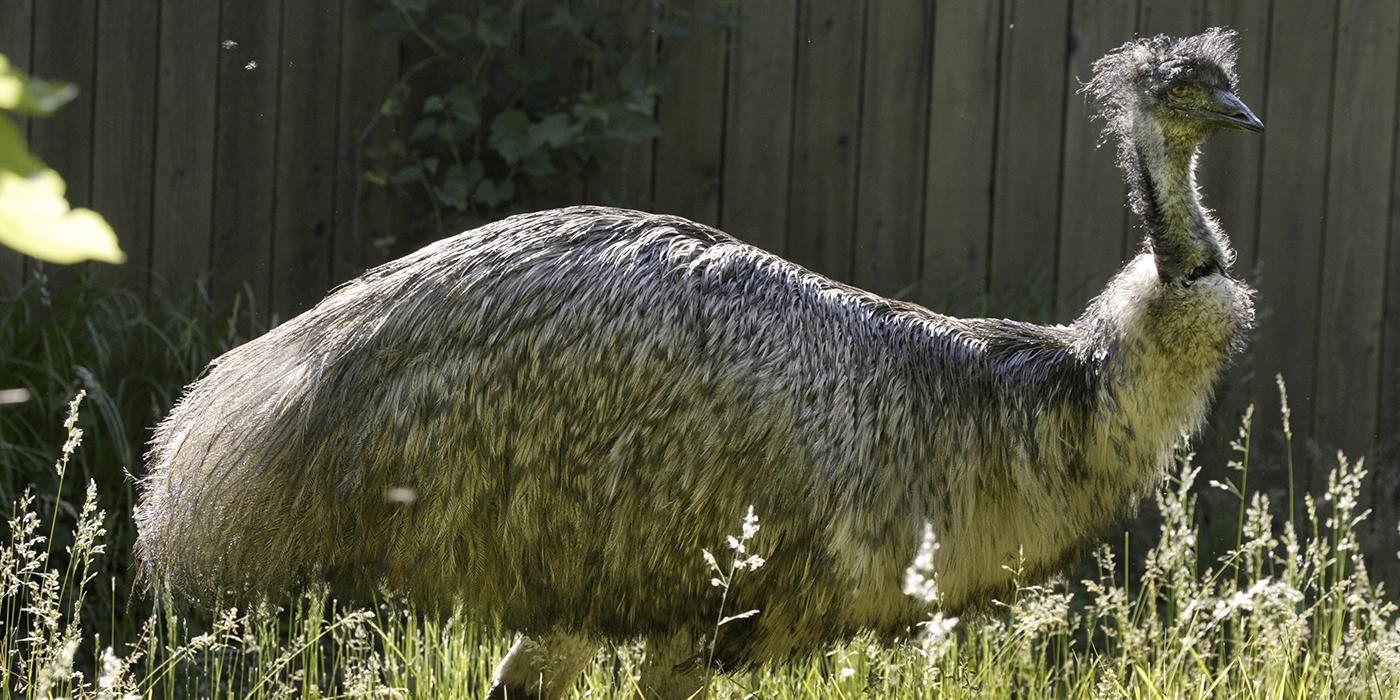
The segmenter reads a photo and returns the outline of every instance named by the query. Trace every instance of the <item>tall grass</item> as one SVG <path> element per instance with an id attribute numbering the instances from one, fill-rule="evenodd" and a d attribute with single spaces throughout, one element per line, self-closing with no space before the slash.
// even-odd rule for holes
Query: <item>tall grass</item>
<path id="1" fill-rule="evenodd" d="M 1275 522 L 1267 496 L 1243 489 L 1248 476 L 1252 412 L 1247 412 L 1232 465 L 1238 480 L 1215 485 L 1238 497 L 1239 543 L 1210 567 L 1198 567 L 1196 517 L 1198 470 L 1190 454 L 1182 454 L 1175 475 L 1155 496 L 1162 516 L 1160 541 L 1148 551 L 1142 577 L 1131 577 L 1106 546 L 1096 553 L 1097 574 L 1080 583 L 1023 584 L 990 615 L 961 621 L 934 615 L 917 638 L 888 647 L 858 639 L 802 661 L 714 679 L 710 696 L 782 698 L 926 697 L 1109 698 L 1400 698 L 1400 636 L 1395 607 L 1369 579 L 1355 531 L 1368 514 L 1356 510 L 1365 468 L 1339 455 L 1323 495 L 1302 494 L 1306 519 Z M 494 663 L 506 653 L 509 639 L 490 624 L 458 614 L 435 616 L 387 593 L 372 606 L 346 606 L 316 589 L 278 605 L 218 609 L 211 618 L 189 616 L 164 601 L 140 623 L 123 625 L 86 616 L 83 601 L 102 581 L 92 573 L 111 556 L 98 485 L 87 479 L 81 506 L 54 513 L 31 488 L 15 497 L 0 539 L 0 680 L 13 697 L 152 698 L 410 697 L 463 699 L 484 693 Z M 574 689 L 577 696 L 628 696 L 645 650 L 625 643 L 599 653 Z M 86 436 L 78 425 L 80 394 L 71 404 L 64 443 L 49 465 L 60 482 Z M 909 570 L 908 593 L 936 601 L 938 581 L 925 569 L 937 544 L 930 539 Z M 739 567 L 697 555 L 697 566 L 711 565 L 721 589 L 745 584 Z M 742 548 L 758 521 L 752 515 L 729 547 L 748 569 L 762 565 Z M 68 531 L 68 554 L 56 565 L 53 531 L 61 521 Z"/>

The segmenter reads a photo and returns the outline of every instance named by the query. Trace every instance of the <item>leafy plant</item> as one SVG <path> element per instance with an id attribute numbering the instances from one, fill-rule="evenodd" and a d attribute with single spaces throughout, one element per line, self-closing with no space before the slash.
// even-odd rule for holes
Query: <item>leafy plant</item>
<path id="1" fill-rule="evenodd" d="M 484 219 L 543 196 L 557 195 L 595 173 L 604 151 L 619 144 L 643 142 L 661 135 L 655 117 L 657 98 L 669 89 L 668 72 L 654 60 L 653 35 L 669 41 L 687 35 L 692 24 L 728 25 L 738 20 L 730 0 L 715 0 L 713 10 L 701 13 L 683 12 L 657 1 L 639 0 L 623 7 L 567 2 L 528 3 L 500 4 L 486 4 L 472 14 L 439 10 L 435 0 L 390 0 L 373 21 L 379 31 L 408 38 L 413 49 L 427 55 L 405 70 L 364 135 L 387 130 L 366 152 L 370 166 L 363 176 L 369 183 L 394 189 L 421 206 L 439 235 L 460 222 Z M 627 33 L 628 17 L 646 12 L 650 30 L 638 37 Z M 383 129 L 390 124 L 402 125 L 402 129 Z"/>
<path id="2" fill-rule="evenodd" d="M 64 196 L 65 184 L 59 174 L 48 168 L 28 150 L 19 130 L 5 112 L 16 112 L 32 116 L 47 116 L 74 98 L 78 92 L 74 86 L 31 78 L 11 64 L 4 55 L 0 55 L 0 243 L 38 259 L 58 263 L 73 263 L 92 259 L 120 264 L 125 258 L 114 233 L 103 217 L 89 209 L 72 209 Z"/>

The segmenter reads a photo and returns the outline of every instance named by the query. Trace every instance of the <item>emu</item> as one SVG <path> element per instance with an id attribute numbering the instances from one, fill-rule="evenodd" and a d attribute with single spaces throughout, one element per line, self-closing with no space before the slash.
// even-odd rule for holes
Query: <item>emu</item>
<path id="1" fill-rule="evenodd" d="M 1252 291 L 1230 274 L 1233 255 L 1226 235 L 1198 197 L 1194 174 L 1200 144 L 1217 129 L 1263 130 L 1263 124 L 1235 95 L 1233 31 L 1216 29 L 1183 40 L 1160 36 L 1130 41 L 1097 61 L 1086 91 L 1098 102 L 1146 231 L 1144 246 L 1072 324 L 1045 326 L 998 319 L 952 318 L 836 282 L 703 225 L 675 217 L 598 207 L 576 207 L 514 216 L 438 242 L 348 282 L 308 311 L 214 361 L 156 429 L 138 511 L 139 552 L 150 578 L 198 601 L 227 591 L 274 592 L 319 577 L 350 593 L 388 584 L 423 601 L 462 602 L 523 635 L 497 670 L 493 697 L 559 697 L 604 640 L 645 638 L 648 650 L 640 685 L 649 696 L 685 697 L 701 686 L 707 642 L 723 669 L 792 657 L 861 631 L 897 638 L 931 611 L 900 588 L 927 523 L 942 546 L 934 563 L 945 612 L 974 608 L 1010 585 L 1003 566 L 1020 558 L 1033 576 L 1047 574 L 1125 515 L 1160 481 L 1175 444 L 1202 424 L 1218 378 L 1253 323 Z M 719 603 L 699 550 L 720 544 L 750 504 L 763 520 L 756 547 L 769 561 L 735 585 L 731 610 L 760 609 L 708 642 Z"/>

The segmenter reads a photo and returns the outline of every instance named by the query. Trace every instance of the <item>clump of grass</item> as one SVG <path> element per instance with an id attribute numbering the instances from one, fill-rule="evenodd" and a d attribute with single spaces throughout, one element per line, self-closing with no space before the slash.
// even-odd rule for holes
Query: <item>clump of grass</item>
<path id="1" fill-rule="evenodd" d="M 1218 485 L 1239 498 L 1237 545 L 1204 570 L 1198 568 L 1196 467 L 1190 454 L 1181 455 L 1175 478 L 1156 495 L 1162 518 L 1160 542 L 1148 551 L 1143 575 L 1131 579 L 1107 546 L 1096 552 L 1097 574 L 1077 584 L 1022 585 L 990 615 L 961 621 L 934 615 L 919 638 L 889 647 L 859 639 L 800 662 L 715 679 L 706 692 L 713 697 L 815 698 L 893 697 L 1142 698 L 1394 698 L 1400 690 L 1400 635 L 1395 606 L 1370 580 L 1355 531 L 1368 514 L 1357 508 L 1365 467 L 1340 456 L 1323 495 L 1302 494 L 1306 519 L 1275 522 L 1267 496 L 1247 490 L 1251 411 L 1246 413 L 1233 465 L 1239 481 Z M 341 604 L 317 589 L 278 605 L 219 609 L 206 623 L 161 600 L 143 623 L 121 626 L 85 614 L 84 598 L 95 589 L 101 560 L 110 556 L 97 484 L 88 479 L 81 507 L 48 513 L 33 489 L 17 495 L 0 535 L 0 685 L 13 697 L 138 698 L 456 698 L 480 696 L 510 642 L 503 630 L 459 613 L 439 616 L 386 592 L 370 607 Z M 576 696 L 627 696 L 643 650 L 625 643 L 596 658 L 575 687 Z M 738 572 L 760 565 L 746 549 L 759 523 L 750 513 L 743 534 L 729 543 L 734 563 L 706 557 L 722 587 L 735 585 Z M 937 604 L 937 581 L 929 573 L 937 545 L 931 533 L 907 575 L 906 591 Z M 71 403 L 63 448 L 49 462 L 59 483 L 85 438 L 77 415 L 82 396 Z M 66 557 L 53 557 L 56 532 L 68 529 Z"/>

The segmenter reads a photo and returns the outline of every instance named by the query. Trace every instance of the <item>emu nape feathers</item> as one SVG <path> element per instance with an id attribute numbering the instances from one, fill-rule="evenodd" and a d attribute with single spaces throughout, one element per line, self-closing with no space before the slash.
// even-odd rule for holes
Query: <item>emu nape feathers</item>
<path id="1" fill-rule="evenodd" d="M 138 513 L 140 555 L 155 579 L 196 598 L 224 591 L 275 591 L 317 576 L 353 592 L 385 583 L 428 601 L 461 600 L 573 658 L 608 638 L 646 637 L 678 663 L 695 654 L 719 604 L 699 551 L 720 546 L 751 503 L 763 524 L 755 546 L 769 561 L 732 590 L 729 610 L 762 610 L 725 628 L 716 656 L 728 666 L 799 654 L 860 630 L 900 635 L 929 611 L 900 588 L 927 523 L 941 545 L 935 564 L 944 609 L 954 613 L 1003 589 L 1018 555 L 1032 572 L 1048 572 L 1131 509 L 1161 478 L 1175 443 L 1201 426 L 1216 381 L 1252 322 L 1251 291 L 1231 276 L 1229 242 L 1197 195 L 1193 171 L 1198 145 L 1218 127 L 1263 128 L 1234 95 L 1232 32 L 1213 30 L 1191 39 L 1150 38 L 1129 42 L 1099 61 L 1087 90 L 1099 102 L 1147 231 L 1147 243 L 1071 326 L 1042 326 L 1005 320 L 952 318 L 840 284 L 708 227 L 679 218 L 595 206 L 517 215 L 441 241 L 339 287 L 316 307 L 215 360 L 157 429 Z M 557 690 L 530 660 L 507 661 L 500 682 L 523 684 L 547 695 Z"/>

